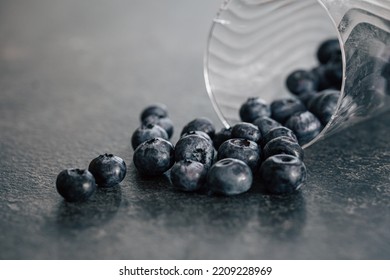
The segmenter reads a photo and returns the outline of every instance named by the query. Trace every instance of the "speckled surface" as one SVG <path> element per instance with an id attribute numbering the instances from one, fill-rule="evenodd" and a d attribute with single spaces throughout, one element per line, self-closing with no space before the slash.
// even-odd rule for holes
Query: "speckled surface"
<path id="1" fill-rule="evenodd" d="M 233 197 L 215 197 L 177 192 L 171 188 L 167 178 L 147 179 L 139 177 L 132 163 L 131 133 L 139 124 L 139 114 L 143 107 L 154 102 L 166 103 L 176 127 L 173 142 L 177 141 L 179 133 L 184 124 L 198 116 L 208 117 L 221 127 L 205 91 L 202 70 L 202 58 L 210 22 L 219 5 L 219 1 L 73 1 L 41 0 L 37 1 L 0 1 L 0 259 L 390 259 L 390 131 L 390 112 L 358 125 L 306 149 L 305 160 L 309 173 L 307 186 L 294 196 L 276 197 L 263 194 L 256 185 L 249 193 Z M 62 169 L 76 167 L 85 168 L 91 159 L 104 152 L 118 154 L 129 164 L 127 176 L 120 186 L 110 190 L 100 190 L 91 201 L 83 204 L 66 204 L 55 190 L 55 178 Z"/>

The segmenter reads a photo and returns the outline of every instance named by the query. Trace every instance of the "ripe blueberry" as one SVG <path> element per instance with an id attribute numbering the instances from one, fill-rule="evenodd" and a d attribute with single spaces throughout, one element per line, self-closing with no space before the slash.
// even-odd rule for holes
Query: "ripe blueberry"
<path id="1" fill-rule="evenodd" d="M 268 158 L 262 163 L 260 170 L 260 174 L 263 183 L 267 191 L 273 194 L 286 194 L 291 193 L 299 189 L 305 183 L 307 174 L 306 168 L 304 164 L 299 158 L 289 155 L 282 154 L 280 155 L 275 155 Z"/>
<path id="2" fill-rule="evenodd" d="M 186 132 L 187 133 L 182 134 L 180 138 L 187 137 L 185 136 L 192 135 L 196 135 L 200 136 L 204 138 L 210 142 L 210 144 L 213 144 L 213 141 L 208 134 L 202 131 L 190 131 Z"/>
<path id="3" fill-rule="evenodd" d="M 263 159 L 265 159 L 271 156 L 278 154 L 287 154 L 292 155 L 299 158 L 299 159 L 303 160 L 304 155 L 304 151 L 298 143 L 294 141 L 290 138 L 285 136 L 281 136 L 274 139 L 273 139 L 266 144 L 263 150 Z"/>
<path id="4" fill-rule="evenodd" d="M 235 124 L 232 129 L 231 134 L 232 138 L 241 138 L 253 141 L 254 142 L 258 142 L 261 138 L 261 133 L 257 126 L 253 124 L 245 122 L 242 122 Z"/>
<path id="5" fill-rule="evenodd" d="M 313 139 L 320 133 L 323 128 L 320 121 L 309 111 L 301 112 L 295 114 L 288 119 L 286 123 L 286 127 L 292 130 L 296 136 L 300 145 L 303 145 L 309 142 Z"/>
<path id="6" fill-rule="evenodd" d="M 227 140 L 232 138 L 231 134 L 232 130 L 232 127 L 226 128 L 225 127 L 216 133 L 213 139 L 214 148 L 218 150 L 221 144 Z"/>
<path id="7" fill-rule="evenodd" d="M 240 117 L 243 122 L 247 122 L 251 123 L 256 119 L 263 116 L 269 117 L 271 114 L 270 106 L 263 99 L 256 97 L 250 97 L 252 98 L 248 98 L 246 102 L 241 105 L 239 112 Z"/>
<path id="8" fill-rule="evenodd" d="M 172 167 L 170 173 L 171 182 L 177 189 L 185 191 L 195 191 L 200 190 L 203 186 L 206 180 L 207 170 L 202 163 L 186 159 L 175 163 Z"/>
<path id="9" fill-rule="evenodd" d="M 176 162 L 187 159 L 190 160 L 197 161 L 203 164 L 207 169 L 210 168 L 213 163 L 214 159 L 215 150 L 213 146 L 210 141 L 203 137 L 195 134 L 194 135 L 190 135 L 180 138 L 175 147 L 175 160 Z"/>
<path id="10" fill-rule="evenodd" d="M 268 133 L 271 129 L 282 126 L 280 123 L 273 119 L 269 117 L 259 117 L 252 123 L 258 127 L 261 133 L 262 137 Z"/>
<path id="11" fill-rule="evenodd" d="M 266 134 L 265 134 L 263 138 L 262 137 L 261 146 L 263 147 L 269 142 L 274 139 L 282 136 L 290 138 L 293 142 L 297 142 L 298 144 L 298 140 L 296 136 L 292 130 L 286 127 L 280 126 L 282 127 L 276 127 L 272 129 Z"/>
<path id="12" fill-rule="evenodd" d="M 313 98 L 312 98 L 308 104 L 308 108 L 321 122 L 325 126 L 330 120 L 336 109 L 340 95 L 340 91 L 328 89 L 323 91 L 319 93 Z"/>
<path id="13" fill-rule="evenodd" d="M 58 192 L 66 201 L 71 202 L 79 202 L 86 201 L 96 190 L 96 186 L 95 179 L 91 173 L 87 170 L 77 169 L 67 169 L 60 172 L 57 177 L 56 182 L 56 188 Z"/>
<path id="14" fill-rule="evenodd" d="M 210 136 L 211 140 L 214 136 L 215 132 L 215 128 L 211 120 L 205 117 L 201 117 L 193 120 L 187 124 L 186 124 L 182 130 L 181 135 L 182 135 L 190 131 L 202 131 L 206 133 Z"/>
<path id="15" fill-rule="evenodd" d="M 172 120 L 167 117 L 159 117 L 156 115 L 149 115 L 149 116 L 145 118 L 142 122 L 143 125 L 146 126 L 150 124 L 157 125 L 164 129 L 167 133 L 168 137 L 169 140 L 172 136 L 174 131 L 174 126 Z"/>
<path id="16" fill-rule="evenodd" d="M 298 96 L 305 93 L 305 92 L 309 92 L 316 91 L 318 88 L 318 82 L 317 78 L 312 72 L 304 70 L 296 70 L 289 75 L 286 80 L 286 85 L 290 92 Z"/>
<path id="17" fill-rule="evenodd" d="M 145 118 L 146 118 L 151 115 L 154 115 L 160 118 L 164 118 L 168 116 L 168 113 L 166 105 L 162 104 L 155 104 L 147 107 L 142 111 L 140 116 L 141 122 L 143 122 Z"/>
<path id="18" fill-rule="evenodd" d="M 338 39 L 336 39 L 332 38 L 332 39 L 325 40 L 325 41 L 321 43 L 317 51 L 317 57 L 320 63 L 324 64 L 328 63 L 331 58 L 338 55 L 341 55 L 341 50 L 340 45 Z"/>
<path id="19" fill-rule="evenodd" d="M 299 99 L 295 98 L 282 98 L 284 99 L 279 99 L 272 102 L 271 105 L 271 117 L 275 120 L 282 124 L 286 122 L 289 117 L 295 113 L 307 110 L 305 106 Z"/>
<path id="20" fill-rule="evenodd" d="M 212 193 L 227 195 L 236 195 L 245 192 L 249 190 L 252 184 L 253 180 L 253 176 L 251 170 L 246 163 L 240 160 L 231 158 L 226 158 L 219 161 L 212 166 L 207 176 L 207 185 Z"/>
<path id="21" fill-rule="evenodd" d="M 151 176 L 156 176 L 161 175 L 170 169 L 174 162 L 174 149 L 172 144 L 168 141 L 164 139 L 160 138 L 154 138 L 140 144 L 134 152 L 133 159 L 134 164 L 137 169 L 142 175 Z"/>
<path id="22" fill-rule="evenodd" d="M 148 140 L 155 138 L 162 138 L 166 140 L 169 138 L 167 133 L 163 128 L 158 125 L 152 124 L 147 124 L 146 126 L 142 125 L 134 131 L 131 140 L 132 146 L 134 150 L 142 143 Z"/>
<path id="23" fill-rule="evenodd" d="M 110 154 L 103 154 L 105 155 L 100 155 L 96 158 L 91 161 L 89 165 L 88 170 L 92 173 L 95 178 L 96 184 L 100 187 L 112 187 L 120 183 L 124 178 L 126 174 L 127 168 L 126 170 L 126 165 L 123 159 L 117 156 Z"/>
<path id="24" fill-rule="evenodd" d="M 252 172 L 255 172 L 258 168 L 260 164 L 261 157 L 261 153 L 258 145 L 254 142 L 246 139 L 238 138 L 233 138 L 226 141 L 219 147 L 217 155 L 218 160 L 226 158 L 233 158 L 238 159 L 244 162 L 251 168 Z"/>

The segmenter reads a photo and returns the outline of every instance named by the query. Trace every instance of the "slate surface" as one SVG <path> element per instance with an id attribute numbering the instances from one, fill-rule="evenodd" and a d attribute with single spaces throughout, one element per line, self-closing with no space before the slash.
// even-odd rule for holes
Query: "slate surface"
<path id="1" fill-rule="evenodd" d="M 210 197 L 203 195 L 179 193 L 171 188 L 166 177 L 148 180 L 139 177 L 132 163 L 131 133 L 139 124 L 139 111 L 147 105 L 156 102 L 166 103 L 176 127 L 173 143 L 185 123 L 198 116 L 207 116 L 221 127 L 205 91 L 202 70 L 202 58 L 210 22 L 219 5 L 219 1 L 144 1 L 77 1 L 41 0 L 37 1 L 0 1 L 0 259 L 390 259 L 390 188 L 389 113 L 353 127 L 306 150 L 306 162 L 309 172 L 307 186 L 295 196 L 273 197 L 263 194 L 257 189 L 236 197 Z M 106 191 L 100 190 L 90 202 L 79 205 L 66 204 L 55 191 L 55 180 L 58 173 L 65 168 L 86 167 L 91 159 L 104 152 L 114 153 L 124 158 L 128 165 L 128 175 L 119 187 Z"/>

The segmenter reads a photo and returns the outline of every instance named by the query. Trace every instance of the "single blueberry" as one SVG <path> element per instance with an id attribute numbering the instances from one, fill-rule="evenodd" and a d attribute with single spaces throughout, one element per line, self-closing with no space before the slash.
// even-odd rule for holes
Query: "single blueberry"
<path id="1" fill-rule="evenodd" d="M 332 84 L 327 77 L 326 73 L 328 70 L 328 69 L 327 65 L 319 65 L 311 70 L 311 72 L 318 78 L 316 78 L 318 81 L 318 86 L 317 90 L 320 91 L 327 89 L 332 87 Z"/>
<path id="2" fill-rule="evenodd" d="M 176 162 L 187 159 L 190 160 L 197 161 L 203 164 L 207 169 L 210 168 L 214 161 L 215 150 L 213 146 L 210 141 L 203 137 L 195 134 L 194 135 L 190 135 L 183 137 L 181 137 L 175 146 L 175 160 Z"/>
<path id="3" fill-rule="evenodd" d="M 216 133 L 213 139 L 214 148 L 218 150 L 221 144 L 227 140 L 232 138 L 231 134 L 232 130 L 232 127 L 227 128 L 223 127 L 221 130 Z"/>
<path id="4" fill-rule="evenodd" d="M 162 138 L 166 140 L 170 139 L 169 138 L 167 133 L 163 128 L 158 125 L 152 124 L 148 124 L 146 125 L 142 125 L 134 131 L 131 140 L 132 146 L 134 150 L 142 143 L 148 140 L 155 138 Z"/>
<path id="5" fill-rule="evenodd" d="M 167 117 L 160 117 L 156 115 L 149 115 L 149 116 L 145 118 L 142 122 L 143 125 L 146 126 L 151 124 L 160 126 L 162 128 L 167 132 L 168 138 L 169 140 L 172 136 L 174 131 L 174 126 L 172 120 Z"/>
<path id="6" fill-rule="evenodd" d="M 282 154 L 278 155 L 275 155 L 268 158 L 263 162 L 260 168 L 260 175 L 263 183 L 267 191 L 273 194 L 288 194 L 298 190 L 302 187 L 306 180 L 307 173 L 306 168 L 303 162 L 298 158 L 291 155 Z"/>
<path id="7" fill-rule="evenodd" d="M 313 139 L 320 133 L 323 128 L 320 121 L 309 111 L 304 111 L 306 112 L 301 112 L 297 113 L 290 117 L 286 123 L 286 127 L 292 130 L 296 136 L 300 145 L 303 145 L 309 142 Z"/>
<path id="8" fill-rule="evenodd" d="M 207 170 L 203 164 L 199 162 L 186 159 L 175 163 L 172 167 L 170 172 L 170 176 L 172 184 L 178 189 L 184 191 L 188 191 L 190 192 L 200 190 L 203 186 L 206 180 Z"/>
<path id="9" fill-rule="evenodd" d="M 58 192 L 66 201 L 71 202 L 80 202 L 85 201 L 95 193 L 96 189 L 96 185 L 94 176 L 87 170 L 77 169 L 67 169 L 60 172 L 57 177 L 56 182 L 56 188 Z"/>
<path id="10" fill-rule="evenodd" d="M 174 163 L 174 148 L 172 144 L 168 141 L 164 139 L 160 138 L 154 138 L 144 142 L 138 146 L 134 152 L 133 159 L 134 164 L 137 169 L 142 175 L 149 176 L 156 176 L 161 175 L 170 169 Z"/>
<path id="11" fill-rule="evenodd" d="M 306 111 L 306 107 L 305 106 L 299 99 L 295 98 L 282 98 L 284 99 L 279 99 L 272 102 L 271 105 L 271 117 L 275 120 L 282 124 L 286 122 L 289 117 L 298 112 L 305 111 Z"/>
<path id="12" fill-rule="evenodd" d="M 288 76 L 286 80 L 286 85 L 289 91 L 294 94 L 298 96 L 307 92 L 317 91 L 318 87 L 318 80 L 317 76 L 312 73 L 311 71 L 301 70 L 297 70 L 288 75 Z"/>
<path id="13" fill-rule="evenodd" d="M 186 124 L 182 130 L 181 135 L 182 135 L 190 131 L 202 131 L 206 133 L 210 136 L 211 140 L 213 138 L 215 133 L 215 129 L 214 125 L 211 120 L 205 117 L 201 117 L 193 120 L 187 124 Z"/>
<path id="14" fill-rule="evenodd" d="M 96 184 L 100 187 L 112 187 L 120 183 L 125 177 L 127 169 L 124 160 L 121 158 L 112 154 L 106 154 L 100 155 L 91 161 L 89 165 L 88 170 L 92 173 L 95 178 Z"/>
<path id="15" fill-rule="evenodd" d="M 338 102 L 340 95 L 340 91 L 328 89 L 321 92 L 317 94 L 315 98 L 311 99 L 308 104 L 308 108 L 321 122 L 324 127 L 328 123 L 335 112 Z"/>
<path id="16" fill-rule="evenodd" d="M 210 190 L 213 193 L 225 195 L 235 195 L 243 193 L 249 190 L 252 184 L 253 180 L 253 176 L 251 170 L 248 165 L 244 162 L 240 160 L 231 158 L 225 158 L 215 163 L 211 168 L 207 176 L 207 186 Z"/>
<path id="17" fill-rule="evenodd" d="M 209 141 L 211 145 L 213 145 L 213 141 L 208 134 L 202 131 L 189 131 L 187 132 L 183 134 L 182 134 L 180 138 L 187 137 L 185 136 L 192 135 L 197 135 L 202 137 Z"/>
<path id="18" fill-rule="evenodd" d="M 261 161 L 261 152 L 259 146 L 254 142 L 246 139 L 238 138 L 233 138 L 226 141 L 219 147 L 217 155 L 217 159 L 220 160 L 226 158 L 233 158 L 241 160 L 245 162 L 251 169 L 254 173 L 258 168 Z"/>
<path id="19" fill-rule="evenodd" d="M 304 154 L 304 152 L 301 146 L 290 138 L 285 136 L 281 136 L 274 139 L 273 139 L 266 144 L 263 150 L 263 159 L 265 159 L 271 156 L 278 154 L 287 154 L 292 155 L 299 158 L 299 159 L 303 160 Z"/>
<path id="20" fill-rule="evenodd" d="M 262 137 L 268 133 L 271 129 L 282 126 L 280 123 L 273 119 L 269 117 L 259 117 L 252 123 L 258 127 L 261 133 Z"/>
<path id="21" fill-rule="evenodd" d="M 280 127 L 276 127 L 272 129 L 266 134 L 265 134 L 263 138 L 262 137 L 261 146 L 263 147 L 269 142 L 274 139 L 282 136 L 290 138 L 293 142 L 297 142 L 298 144 L 298 140 L 296 136 L 292 130 L 286 127 L 282 126 Z"/>
<path id="22" fill-rule="evenodd" d="M 328 63 L 331 58 L 338 55 L 341 55 L 341 50 L 340 45 L 338 39 L 334 38 L 323 41 L 318 48 L 317 53 L 317 57 L 320 63 L 324 64 Z"/>
<path id="23" fill-rule="evenodd" d="M 251 123 L 256 119 L 263 116 L 269 117 L 271 114 L 269 103 L 268 105 L 267 102 L 260 98 L 256 97 L 250 97 L 252 98 L 248 98 L 246 102 L 241 105 L 239 112 L 240 117 L 243 122 L 247 122 Z"/>
<path id="24" fill-rule="evenodd" d="M 231 134 L 232 138 L 241 138 L 245 139 L 250 140 L 257 143 L 261 138 L 261 133 L 257 126 L 253 124 L 245 122 L 242 122 L 238 123 L 233 126 Z"/>
<path id="25" fill-rule="evenodd" d="M 160 118 L 164 118 L 168 116 L 168 113 L 166 105 L 162 104 L 155 104 L 147 107 L 142 111 L 140 116 L 141 122 L 143 122 L 145 118 L 146 118 L 151 115 L 154 115 L 159 117 Z"/>

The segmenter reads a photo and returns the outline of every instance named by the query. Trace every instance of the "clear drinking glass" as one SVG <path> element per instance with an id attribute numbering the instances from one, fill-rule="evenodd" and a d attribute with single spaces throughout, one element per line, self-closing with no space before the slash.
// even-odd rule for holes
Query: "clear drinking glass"
<path id="1" fill-rule="evenodd" d="M 215 18 L 209 35 L 204 64 L 206 87 L 214 107 L 223 124 L 227 127 L 239 121 L 239 107 L 250 97 L 257 96 L 269 102 L 275 99 L 290 96 L 285 85 L 286 76 L 296 69 L 310 69 L 318 65 L 316 51 L 320 43 L 327 39 L 337 37 L 342 48 L 343 81 L 337 109 L 329 122 L 318 136 L 303 147 L 309 146 L 320 139 L 361 120 L 369 118 L 390 108 L 390 0 L 385 0 L 225 0 Z"/>

